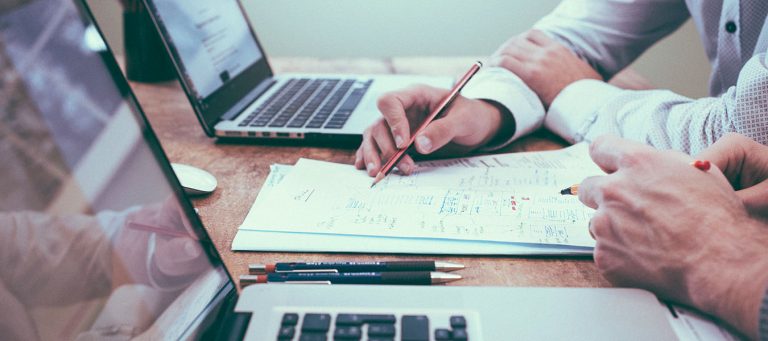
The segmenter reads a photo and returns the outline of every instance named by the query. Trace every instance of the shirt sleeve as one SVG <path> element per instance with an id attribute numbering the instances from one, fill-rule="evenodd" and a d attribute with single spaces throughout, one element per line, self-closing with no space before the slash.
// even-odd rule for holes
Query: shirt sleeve
<path id="1" fill-rule="evenodd" d="M 693 99 L 664 90 L 633 91 L 620 89 L 606 83 L 593 80 L 582 80 L 569 85 L 555 98 L 546 117 L 545 126 L 570 142 L 589 141 L 603 134 L 615 134 L 630 139 L 646 143 L 661 149 L 675 149 L 694 155 L 713 143 L 726 133 L 735 132 L 749 137 L 762 144 L 768 144 L 768 60 L 765 52 L 752 57 L 741 70 L 737 83 L 721 96 Z"/>
<path id="2" fill-rule="evenodd" d="M 515 122 L 516 129 L 511 136 L 500 136 L 495 139 L 499 144 L 486 146 L 483 150 L 492 150 L 500 148 L 518 138 L 536 130 L 542 126 L 545 114 L 544 108 L 539 98 L 530 88 L 525 85 L 521 79 L 509 70 L 499 67 L 486 67 L 476 74 L 471 82 L 466 85 L 462 92 L 463 96 L 472 99 L 480 99 L 497 103 L 508 111 L 502 114 L 511 114 Z"/>
<path id="3" fill-rule="evenodd" d="M 607 80 L 632 62 L 654 43 L 677 29 L 691 16 L 684 0 L 565 0 L 558 5 L 554 11 L 536 23 L 533 27 L 546 33 L 569 48 L 582 59 L 586 61 Z"/>

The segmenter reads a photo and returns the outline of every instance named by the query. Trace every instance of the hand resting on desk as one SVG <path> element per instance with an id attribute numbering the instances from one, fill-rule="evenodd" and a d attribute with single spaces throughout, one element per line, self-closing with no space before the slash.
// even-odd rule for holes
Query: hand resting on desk
<path id="1" fill-rule="evenodd" d="M 768 225 L 749 214 L 748 206 L 755 202 L 744 187 L 754 185 L 765 196 L 764 181 L 768 172 L 768 163 L 761 159 L 768 155 L 768 147 L 755 145 L 746 138 L 732 137 L 724 138 L 702 154 L 701 159 L 711 160 L 715 166 L 705 172 L 690 165 L 691 158 L 681 153 L 669 151 L 657 151 L 650 147 L 611 136 L 603 136 L 591 145 L 590 153 L 594 161 L 610 175 L 585 179 L 579 190 L 579 200 L 597 210 L 590 223 L 590 230 L 596 240 L 594 255 L 596 265 L 605 278 L 617 285 L 649 289 L 665 299 L 692 306 L 722 319 L 751 338 L 757 337 L 758 311 L 768 283 Z M 730 184 L 738 184 L 738 193 Z M 726 171 L 725 177 L 718 167 Z"/>

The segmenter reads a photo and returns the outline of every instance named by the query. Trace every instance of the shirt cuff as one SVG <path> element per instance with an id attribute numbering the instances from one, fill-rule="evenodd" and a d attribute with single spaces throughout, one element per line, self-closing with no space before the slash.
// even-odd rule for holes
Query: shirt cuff
<path id="1" fill-rule="evenodd" d="M 598 117 L 598 110 L 609 100 L 620 93 L 622 89 L 598 80 L 587 79 L 577 81 L 564 88 L 553 101 L 544 121 L 545 127 L 571 143 L 577 143 L 583 141 L 587 133 Z"/>
<path id="2" fill-rule="evenodd" d="M 473 80 L 466 85 L 462 92 L 463 96 L 472 99 L 486 100 L 495 102 L 506 108 L 508 112 L 512 114 L 512 118 L 515 122 L 516 129 L 512 136 L 506 137 L 500 136 L 496 139 L 503 142 L 493 145 L 486 146 L 481 150 L 492 150 L 504 147 L 516 139 L 537 129 L 542 125 L 544 118 L 544 108 L 537 95 L 515 74 L 501 67 L 486 67 L 474 76 Z"/>

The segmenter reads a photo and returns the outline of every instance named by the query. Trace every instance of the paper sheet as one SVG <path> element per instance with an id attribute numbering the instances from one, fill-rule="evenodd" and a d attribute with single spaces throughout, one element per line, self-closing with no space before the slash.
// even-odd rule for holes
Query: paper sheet
<path id="1" fill-rule="evenodd" d="M 351 166 L 301 159 L 286 176 L 283 167 L 275 167 L 267 181 L 283 178 L 266 196 L 263 189 L 240 229 L 246 230 L 416 238 L 469 240 L 582 246 L 591 247 L 595 243 L 589 236 L 586 228 L 591 212 L 574 197 L 560 195 L 558 191 L 591 175 L 602 174 L 589 160 L 586 145 L 578 145 L 561 151 L 507 154 L 420 163 L 417 173 L 408 177 L 392 174 L 374 188 L 370 189 L 371 178 Z"/>

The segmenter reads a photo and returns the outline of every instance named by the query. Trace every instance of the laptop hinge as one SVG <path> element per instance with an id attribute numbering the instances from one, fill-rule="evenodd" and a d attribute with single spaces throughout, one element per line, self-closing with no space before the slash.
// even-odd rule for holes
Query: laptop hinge
<path id="1" fill-rule="evenodd" d="M 260 96 L 268 90 L 268 89 L 277 82 L 272 77 L 261 82 L 251 91 L 239 101 L 228 111 L 221 116 L 221 120 L 231 120 L 235 118 L 244 110 L 254 101 Z"/>

